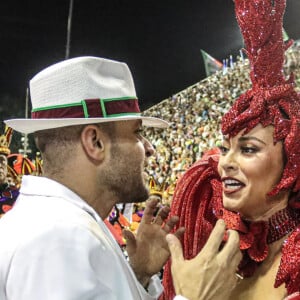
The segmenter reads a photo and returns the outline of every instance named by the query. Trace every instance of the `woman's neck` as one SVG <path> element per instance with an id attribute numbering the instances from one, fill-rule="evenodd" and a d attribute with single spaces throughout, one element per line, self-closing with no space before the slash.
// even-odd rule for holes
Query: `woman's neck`
<path id="1" fill-rule="evenodd" d="M 288 206 L 287 206 L 282 209 L 278 210 L 267 219 L 257 221 L 253 221 L 245 220 L 244 221 L 247 225 L 258 223 L 265 223 L 268 229 L 267 240 L 267 244 L 270 244 L 280 239 L 285 236 L 289 233 L 294 229 L 295 229 L 300 222 L 300 210 L 296 210 Z"/>
<path id="2" fill-rule="evenodd" d="M 274 204 L 270 206 L 263 212 L 260 211 L 257 215 L 251 216 L 242 216 L 243 219 L 252 222 L 266 221 L 268 220 L 274 215 L 278 212 L 284 209 L 288 206 L 288 200 L 289 192 L 282 192 L 268 200 L 273 203 L 275 203 Z"/>

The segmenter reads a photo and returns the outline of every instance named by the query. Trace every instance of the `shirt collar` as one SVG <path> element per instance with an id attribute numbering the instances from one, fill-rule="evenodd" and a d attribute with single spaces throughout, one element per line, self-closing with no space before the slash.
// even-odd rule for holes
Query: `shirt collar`
<path id="1" fill-rule="evenodd" d="M 72 203 L 78 206 L 82 209 L 89 213 L 96 221 L 102 221 L 100 217 L 94 209 L 84 200 L 77 194 L 62 184 L 54 180 L 44 177 L 40 176 L 24 175 L 22 178 L 22 182 L 20 190 L 20 194 L 29 196 L 31 195 L 49 197 L 63 198 L 63 199 Z"/>

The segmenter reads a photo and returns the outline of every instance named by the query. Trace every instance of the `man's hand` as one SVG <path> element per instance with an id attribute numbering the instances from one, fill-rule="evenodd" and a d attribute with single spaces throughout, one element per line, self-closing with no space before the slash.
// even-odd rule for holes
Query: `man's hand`
<path id="1" fill-rule="evenodd" d="M 143 286 L 147 286 L 148 283 L 151 276 L 159 272 L 162 268 L 170 255 L 168 245 L 166 240 L 166 236 L 174 227 L 178 221 L 178 217 L 173 216 L 168 221 L 167 219 L 170 210 L 167 206 L 162 208 L 154 219 L 153 214 L 157 208 L 157 200 L 153 199 L 148 201 L 140 224 L 136 236 L 130 231 L 124 230 L 123 234 L 127 241 L 126 248 L 131 266 L 137 277 L 137 278 Z M 181 228 L 176 231 L 175 235 L 179 238 L 183 233 L 185 229 Z"/>
<path id="2" fill-rule="evenodd" d="M 218 251 L 225 232 L 225 224 L 223 220 L 219 220 L 212 232 L 206 244 L 197 256 L 190 260 L 184 260 L 181 243 L 174 235 L 168 234 L 166 238 L 170 249 L 172 262 L 171 269 L 174 287 L 177 295 L 181 295 L 191 300 L 198 300 L 202 299 L 209 300 L 224 300 L 229 299 L 230 294 L 237 282 L 238 278 L 235 274 L 239 263 L 242 257 L 239 247 L 239 238 L 238 233 L 232 230 L 228 231 L 229 237 L 223 249 Z"/>

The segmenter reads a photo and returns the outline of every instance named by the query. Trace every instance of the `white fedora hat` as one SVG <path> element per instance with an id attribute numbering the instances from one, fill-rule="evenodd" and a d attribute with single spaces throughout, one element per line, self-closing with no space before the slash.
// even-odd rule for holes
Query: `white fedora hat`
<path id="1" fill-rule="evenodd" d="M 168 126 L 167 122 L 158 118 L 142 116 L 139 107 L 132 76 L 127 64 L 102 58 L 86 56 L 69 59 L 55 64 L 43 70 L 30 80 L 30 91 L 32 106 L 32 112 L 31 119 L 15 119 L 5 120 L 6 124 L 15 130 L 24 133 L 31 133 L 42 130 L 67 126 L 136 119 L 141 119 L 144 126 L 164 128 Z"/>

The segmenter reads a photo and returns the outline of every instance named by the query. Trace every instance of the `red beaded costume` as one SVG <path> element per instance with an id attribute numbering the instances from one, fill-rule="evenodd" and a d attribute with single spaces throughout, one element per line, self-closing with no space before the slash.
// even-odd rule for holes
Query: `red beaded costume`
<path id="1" fill-rule="evenodd" d="M 222 133 L 232 138 L 244 129 L 244 135 L 260 123 L 265 127 L 272 124 L 274 128 L 274 142 L 283 141 L 286 162 L 281 180 L 277 185 L 268 195 L 275 195 L 284 190 L 292 190 L 287 208 L 276 213 L 268 221 L 254 222 L 249 222 L 242 220 L 239 214 L 226 210 L 222 203 L 222 186 L 217 168 L 219 154 L 218 150 L 212 150 L 190 168 L 177 184 L 172 204 L 171 213 L 180 216 L 178 227 L 184 226 L 186 230 L 183 241 L 184 257 L 190 259 L 197 255 L 204 245 L 217 220 L 221 218 L 225 220 L 228 229 L 234 229 L 238 231 L 240 236 L 240 248 L 243 254 L 243 258 L 239 268 L 239 273 L 246 278 L 253 275 L 256 269 L 267 257 L 269 245 L 289 234 L 288 238 L 284 241 L 281 253 L 281 261 L 274 284 L 274 288 L 284 284 L 291 299 L 300 299 L 300 204 L 299 200 L 300 182 L 300 97 L 294 89 L 293 75 L 286 81 L 283 72 L 284 53 L 290 44 L 284 44 L 282 33 L 282 26 L 286 0 L 235 0 L 235 7 L 237 19 L 243 35 L 247 54 L 249 58 L 251 69 L 250 77 L 252 82 L 252 88 L 238 98 L 232 108 L 222 119 Z M 172 298 L 174 294 L 170 270 L 170 262 L 168 262 L 164 274 L 164 282 L 165 292 L 163 298 L 167 300 Z"/>

